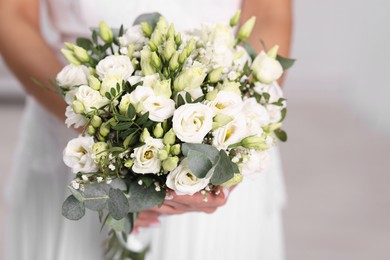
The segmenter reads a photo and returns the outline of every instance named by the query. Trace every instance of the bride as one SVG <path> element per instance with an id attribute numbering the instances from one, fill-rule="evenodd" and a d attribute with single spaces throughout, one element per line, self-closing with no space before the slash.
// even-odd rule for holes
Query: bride
<path id="1" fill-rule="evenodd" d="M 7 64 L 29 94 L 26 106 L 13 173 L 6 194 L 9 204 L 6 238 L 5 260 L 74 260 L 103 259 L 102 243 L 106 237 L 105 232 L 99 232 L 99 223 L 96 214 L 87 214 L 81 221 L 71 222 L 61 216 L 61 205 L 67 193 L 66 187 L 72 176 L 62 162 L 62 151 L 68 140 L 75 136 L 76 132 L 65 127 L 65 103 L 59 95 L 36 86 L 30 78 L 44 82 L 55 77 L 63 65 L 58 52 L 64 40 L 73 42 L 77 36 L 89 36 L 89 28 L 104 20 L 113 27 L 130 24 L 139 14 L 156 11 L 162 14 L 180 30 L 197 26 L 202 22 L 210 23 L 227 22 L 237 9 L 241 8 L 243 21 L 253 15 L 257 16 L 257 24 L 250 40 L 257 50 L 261 49 L 260 38 L 270 47 L 277 43 L 281 46 L 280 53 L 284 56 L 288 55 L 290 36 L 291 5 L 290 0 L 192 0 L 188 1 L 172 0 L 111 0 L 46 0 L 51 24 L 59 36 L 58 42 L 50 45 L 40 32 L 40 5 L 45 1 L 33 0 L 0 0 L 0 51 Z M 274 151 L 274 160 L 270 170 L 253 180 L 246 180 L 230 193 L 226 191 L 206 202 L 199 203 L 199 197 L 176 196 L 159 208 L 142 212 L 136 224 L 139 240 L 152 246 L 147 259 L 162 260 L 260 259 L 269 260 L 284 259 L 281 219 L 284 194 L 277 151 Z"/>

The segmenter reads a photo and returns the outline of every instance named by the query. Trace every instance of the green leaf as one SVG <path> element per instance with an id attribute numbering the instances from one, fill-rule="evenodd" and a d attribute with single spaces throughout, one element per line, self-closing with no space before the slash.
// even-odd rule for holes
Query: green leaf
<path id="1" fill-rule="evenodd" d="M 293 66 L 296 60 L 294 59 L 285 58 L 279 55 L 277 55 L 276 59 L 279 61 L 283 69 L 283 70 L 287 70 Z"/>
<path id="2" fill-rule="evenodd" d="M 131 134 L 134 132 L 140 130 L 137 128 L 130 128 L 124 131 L 119 134 L 120 138 L 126 138 Z"/>
<path id="3" fill-rule="evenodd" d="M 243 42 L 243 46 L 253 61 L 255 59 L 257 55 L 255 50 L 250 43 L 246 42 Z"/>
<path id="4" fill-rule="evenodd" d="M 265 92 L 263 93 L 262 94 L 262 95 L 267 103 L 268 103 L 270 98 L 270 94 Z"/>
<path id="5" fill-rule="evenodd" d="M 185 102 L 183 97 L 180 93 L 177 97 L 177 107 L 179 107 L 185 104 Z"/>
<path id="6" fill-rule="evenodd" d="M 191 103 L 192 102 L 192 98 L 190 94 L 187 92 L 186 91 L 185 97 L 186 103 Z"/>
<path id="7" fill-rule="evenodd" d="M 129 210 L 129 201 L 121 190 L 111 188 L 109 192 L 108 208 L 111 215 L 114 219 L 119 220 L 125 217 L 127 214 Z"/>
<path id="8" fill-rule="evenodd" d="M 135 121 L 138 125 L 142 125 L 146 123 L 148 121 L 149 113 L 150 112 L 147 112 L 144 114 Z"/>
<path id="9" fill-rule="evenodd" d="M 98 31 L 94 30 L 92 32 L 92 39 L 94 44 L 97 45 L 98 43 L 98 37 L 97 32 Z"/>
<path id="10" fill-rule="evenodd" d="M 122 121 L 129 122 L 133 120 L 123 115 L 118 114 L 114 114 L 115 119 L 118 121 Z"/>
<path id="11" fill-rule="evenodd" d="M 205 178 L 207 174 L 212 167 L 213 166 L 210 160 L 209 159 L 205 154 L 195 150 L 190 150 L 187 155 L 187 162 L 188 166 L 193 174 L 197 177 L 200 178 Z"/>
<path id="12" fill-rule="evenodd" d="M 285 108 L 284 107 L 281 111 L 281 118 L 280 122 L 282 122 L 285 118 L 287 114 L 287 109 Z"/>
<path id="13" fill-rule="evenodd" d="M 107 207 L 108 192 L 110 188 L 109 185 L 102 183 L 98 183 L 100 184 L 93 184 L 85 185 L 85 189 L 82 193 L 83 198 L 84 196 L 84 201 L 85 207 L 91 210 L 96 211 L 102 210 Z"/>
<path id="14" fill-rule="evenodd" d="M 135 131 L 128 136 L 126 138 L 123 143 L 124 147 L 127 148 L 132 144 L 134 144 L 134 141 L 138 140 L 137 135 L 137 131 Z"/>
<path id="15" fill-rule="evenodd" d="M 83 202 L 85 199 L 79 191 L 75 189 L 71 186 L 68 186 L 68 188 L 72 194 L 78 201 Z"/>
<path id="16" fill-rule="evenodd" d="M 152 27 L 154 29 L 161 15 L 161 14 L 157 12 L 152 12 L 154 13 L 146 13 L 141 15 L 136 18 L 133 24 L 134 25 L 140 24 L 143 22 L 145 22 L 149 23 Z"/>
<path id="17" fill-rule="evenodd" d="M 201 96 L 192 102 L 193 103 L 199 103 L 205 100 L 205 95 L 203 95 Z"/>
<path id="18" fill-rule="evenodd" d="M 234 171 L 232 163 L 230 159 L 224 150 L 220 150 L 219 154 L 220 158 L 217 164 L 216 165 L 210 181 L 213 185 L 220 185 L 231 179 L 234 175 Z"/>
<path id="19" fill-rule="evenodd" d="M 284 131 L 280 129 L 276 129 L 274 132 L 276 136 L 280 141 L 285 142 L 286 142 L 288 138 L 287 137 L 287 133 Z"/>
<path id="20" fill-rule="evenodd" d="M 109 186 L 113 188 L 122 190 L 123 191 L 127 190 L 127 186 L 125 182 L 121 179 L 119 178 L 115 178 L 117 179 L 112 180 L 109 185 Z"/>
<path id="21" fill-rule="evenodd" d="M 106 98 L 111 100 L 111 98 L 112 98 L 110 93 L 108 92 L 106 92 L 105 95 Z"/>
<path id="22" fill-rule="evenodd" d="M 124 32 L 124 28 L 123 24 L 121 24 L 118 35 L 119 37 L 123 36 Z"/>
<path id="23" fill-rule="evenodd" d="M 78 220 L 82 218 L 85 214 L 85 207 L 83 203 L 79 201 L 72 195 L 70 195 L 64 202 L 62 206 L 62 215 L 68 219 L 71 220 Z"/>
<path id="24" fill-rule="evenodd" d="M 127 111 L 127 115 L 130 119 L 134 118 L 135 114 L 136 116 L 136 111 L 133 105 L 131 104 L 130 103 Z"/>
<path id="25" fill-rule="evenodd" d="M 77 45 L 85 49 L 86 50 L 91 50 L 93 48 L 93 44 L 91 40 L 87 38 L 84 38 L 80 37 L 82 38 L 77 38 L 76 42 L 76 46 Z"/>
<path id="26" fill-rule="evenodd" d="M 149 177 L 146 175 L 142 175 L 138 177 L 138 180 L 141 180 L 146 187 L 148 187 L 154 183 L 154 179 L 150 177 Z"/>
<path id="27" fill-rule="evenodd" d="M 151 208 L 157 205 L 161 205 L 165 198 L 166 193 L 164 189 L 160 191 L 156 191 L 154 185 L 150 185 L 149 187 L 142 186 L 135 182 L 130 184 L 129 191 L 129 198 L 130 212 L 137 212 Z"/>
<path id="28" fill-rule="evenodd" d="M 120 93 L 121 91 L 121 86 L 118 82 L 116 85 L 116 89 L 117 93 Z"/>
<path id="29" fill-rule="evenodd" d="M 219 153 L 218 149 L 211 145 L 205 144 L 198 144 L 188 143 L 184 143 L 182 146 L 182 151 L 183 155 L 187 157 L 190 150 L 198 151 L 199 152 L 207 156 L 208 158 L 212 163 L 214 165 L 216 164 L 219 158 Z"/>
<path id="30" fill-rule="evenodd" d="M 114 219 L 111 215 L 108 215 L 108 216 L 105 223 L 112 229 L 117 232 L 123 232 L 125 227 L 125 218 L 123 218 L 119 220 Z"/>
<path id="31" fill-rule="evenodd" d="M 120 130 L 125 130 L 131 128 L 131 127 L 133 123 L 129 122 L 124 122 L 122 123 L 118 123 L 117 125 L 113 126 L 112 127 L 113 130 L 122 131 Z"/>
<path id="32" fill-rule="evenodd" d="M 113 98 L 114 97 L 115 97 L 117 93 L 116 89 L 115 88 L 112 88 L 111 87 L 110 92 Z"/>

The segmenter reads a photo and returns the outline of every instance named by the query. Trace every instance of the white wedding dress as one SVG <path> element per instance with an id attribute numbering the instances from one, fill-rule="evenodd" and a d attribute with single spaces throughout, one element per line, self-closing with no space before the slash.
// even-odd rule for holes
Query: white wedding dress
<path id="1" fill-rule="evenodd" d="M 46 111 L 32 98 L 28 98 L 19 141 L 19 146 L 11 181 L 8 186 L 7 193 L 10 209 L 7 225 L 6 244 L 6 260 L 94 260 L 103 259 L 102 244 L 107 234 L 101 231 L 97 213 L 89 212 L 81 221 L 70 221 L 61 216 L 61 206 L 64 199 L 68 194 L 66 187 L 73 176 L 62 162 L 62 151 L 69 139 L 75 136 L 74 132 L 66 128 L 64 123 L 59 121 Z M 141 230 L 137 238 L 151 244 L 151 251 L 146 259 L 161 260 L 279 260 L 284 259 L 281 218 L 281 211 L 285 198 L 280 166 L 277 151 L 273 150 L 273 163 L 270 170 L 254 179 L 247 179 L 231 193 L 228 203 L 213 214 L 193 213 L 176 216 L 162 217 L 160 226 Z M 89 36 L 88 27 L 95 27 L 102 19 L 113 27 L 119 27 L 122 23 L 129 26 L 139 14 L 156 11 L 164 15 L 169 21 L 174 22 L 177 30 L 193 27 L 201 23 L 228 22 L 230 18 L 240 6 L 239 0 L 112 0 L 47 0 L 52 24 L 59 34 L 61 40 L 52 47 L 59 51 L 63 41 L 74 41 L 78 35 Z"/>

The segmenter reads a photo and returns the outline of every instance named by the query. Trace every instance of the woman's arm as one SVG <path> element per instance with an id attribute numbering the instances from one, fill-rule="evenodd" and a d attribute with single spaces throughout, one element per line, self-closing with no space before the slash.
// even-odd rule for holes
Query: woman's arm
<path id="1" fill-rule="evenodd" d="M 54 91 L 49 91 L 42 88 L 33 83 L 31 78 L 34 78 L 41 82 L 48 82 L 49 79 L 54 79 L 62 67 L 54 52 L 44 39 L 40 31 L 39 8 L 39 0 L 0 0 L 0 33 L 1 37 L 0 44 L 0 52 L 5 61 L 14 74 L 28 93 L 33 96 L 44 106 L 61 120 L 65 120 L 64 114 L 66 106 L 63 98 Z"/>
<path id="2" fill-rule="evenodd" d="M 255 26 L 251 36 L 248 40 L 257 51 L 264 49 L 260 41 L 263 41 L 268 49 L 277 44 L 280 46 L 279 53 L 280 54 L 285 57 L 289 56 L 291 42 L 292 26 L 292 5 L 291 0 L 244 0 L 242 7 L 242 21 L 245 21 L 252 16 L 256 16 L 257 18 Z"/>

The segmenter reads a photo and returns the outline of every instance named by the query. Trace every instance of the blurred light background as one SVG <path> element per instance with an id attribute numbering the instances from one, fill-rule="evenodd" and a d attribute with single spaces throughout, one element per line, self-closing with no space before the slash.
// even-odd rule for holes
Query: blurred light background
<path id="1" fill-rule="evenodd" d="M 390 86 L 389 82 L 390 64 L 390 15 L 390 0 L 357 1 L 351 0 L 330 0 L 326 1 L 298 0 L 294 2 L 295 18 L 295 31 L 292 56 L 299 59 L 289 75 L 285 87 L 289 103 L 288 118 L 284 128 L 289 133 L 289 141 L 281 146 L 289 201 L 284 215 L 287 255 L 288 260 L 345 260 L 390 259 Z M 1 186 L 9 173 L 23 107 L 23 92 L 4 65 L 0 63 L 0 135 L 2 139 L 0 147 Z M 0 203 L 0 224 L 6 210 L 2 197 Z"/>

